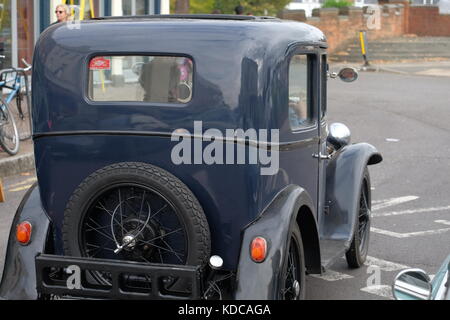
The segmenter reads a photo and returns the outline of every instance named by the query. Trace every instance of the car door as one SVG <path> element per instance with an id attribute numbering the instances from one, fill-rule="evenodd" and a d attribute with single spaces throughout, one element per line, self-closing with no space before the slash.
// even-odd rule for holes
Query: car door
<path id="1" fill-rule="evenodd" d="M 319 168 L 318 181 L 319 185 L 318 190 L 318 211 L 319 215 L 318 219 L 320 220 L 320 215 L 324 214 L 327 209 L 325 204 L 326 176 L 327 146 L 327 136 L 328 134 L 326 117 L 327 113 L 327 94 L 328 72 L 328 67 L 326 51 L 322 49 L 319 53 L 319 66 L 318 75 L 319 79 L 318 83 L 319 97 L 318 105 L 320 121 L 319 130 L 319 135 L 320 139 L 319 146 L 320 153 L 319 154 Z"/>
<path id="2" fill-rule="evenodd" d="M 281 165 L 285 164 L 289 169 L 289 175 L 292 183 L 298 185 L 306 190 L 314 203 L 315 215 L 318 211 L 319 165 L 319 137 L 320 127 L 319 114 L 318 81 L 319 67 L 317 49 L 311 46 L 300 46 L 294 49 L 289 57 L 288 74 L 289 72 L 288 81 L 289 94 L 288 107 L 288 126 L 283 140 L 288 141 L 291 146 L 287 152 L 281 152 Z"/>

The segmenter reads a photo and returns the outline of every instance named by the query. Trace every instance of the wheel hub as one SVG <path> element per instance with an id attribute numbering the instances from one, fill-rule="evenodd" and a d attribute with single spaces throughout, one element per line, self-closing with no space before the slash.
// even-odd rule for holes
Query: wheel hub
<path id="1" fill-rule="evenodd" d="M 130 251 L 134 250 L 135 247 L 137 243 L 136 238 L 132 235 L 126 235 L 123 237 L 122 244 L 123 245 L 125 250 Z"/>
<path id="2" fill-rule="evenodd" d="M 295 294 L 294 300 L 298 299 L 298 298 L 300 295 L 300 285 L 298 281 L 296 279 L 293 283 L 294 294 Z"/>
<path id="3" fill-rule="evenodd" d="M 123 229 L 128 232 L 122 237 L 121 245 L 124 247 L 124 253 L 129 259 L 133 259 L 134 255 L 136 257 L 140 256 L 149 257 L 153 251 L 154 248 L 151 243 L 152 239 L 157 238 L 160 233 L 159 228 L 153 221 L 149 221 L 146 225 L 145 219 L 141 220 L 142 219 L 133 218 L 123 222 Z M 122 230 L 122 228 L 118 231 Z"/>

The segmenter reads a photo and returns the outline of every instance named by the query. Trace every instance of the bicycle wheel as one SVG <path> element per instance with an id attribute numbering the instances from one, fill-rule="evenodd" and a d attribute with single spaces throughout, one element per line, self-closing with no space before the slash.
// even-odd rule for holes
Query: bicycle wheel
<path id="1" fill-rule="evenodd" d="M 19 147 L 19 139 L 17 127 L 14 118 L 10 112 L 10 109 L 7 103 L 0 99 L 0 145 L 8 154 L 13 155 L 17 154 Z"/>
<path id="2" fill-rule="evenodd" d="M 27 88 L 24 88 L 24 90 L 19 90 L 16 96 L 15 102 L 16 104 L 16 108 L 13 108 L 12 112 L 17 126 L 20 140 L 23 141 L 31 138 L 32 133 L 31 124 L 31 112 L 30 103 L 31 99 L 30 94 Z"/>

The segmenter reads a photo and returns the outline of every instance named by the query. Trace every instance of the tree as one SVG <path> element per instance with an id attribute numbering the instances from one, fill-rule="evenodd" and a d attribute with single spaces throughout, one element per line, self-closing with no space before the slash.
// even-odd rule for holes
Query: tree
<path id="1" fill-rule="evenodd" d="M 234 8 L 239 4 L 243 6 L 246 13 L 251 13 L 254 15 L 265 15 L 276 16 L 278 12 L 284 9 L 288 3 L 289 3 L 293 0 L 215 0 L 215 9 L 220 9 L 223 13 L 234 14 Z M 202 1 L 200 0 L 191 0 L 194 1 Z"/>
<path id="2" fill-rule="evenodd" d="M 234 14 L 234 8 L 240 4 L 244 7 L 245 13 L 250 13 L 254 15 L 267 15 L 276 16 L 278 12 L 284 9 L 292 0 L 190 0 L 190 8 L 189 13 L 199 13 L 208 14 L 218 10 L 224 14 Z M 182 0 L 171 0 L 172 8 L 177 13 L 178 13 L 176 4 Z"/>
<path id="3" fill-rule="evenodd" d="M 189 13 L 190 5 L 190 0 L 176 0 L 175 3 L 175 13 L 179 13 L 180 14 L 185 13 Z"/>

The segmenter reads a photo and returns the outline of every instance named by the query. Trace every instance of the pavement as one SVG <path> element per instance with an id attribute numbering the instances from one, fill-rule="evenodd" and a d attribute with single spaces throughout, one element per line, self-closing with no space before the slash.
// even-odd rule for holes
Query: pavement
<path id="1" fill-rule="evenodd" d="M 399 63 L 410 62 L 436 61 L 441 60 L 450 60 L 450 37 L 419 37 L 415 35 L 403 35 L 405 36 L 391 38 L 370 40 L 366 44 L 366 56 L 370 62 L 378 63 L 382 63 L 391 61 L 395 61 Z M 360 42 L 358 40 L 347 44 L 332 54 L 329 58 L 330 61 L 339 62 L 359 62 L 363 60 L 362 56 Z"/>
<path id="2" fill-rule="evenodd" d="M 330 64 L 332 71 L 336 71 L 345 66 L 353 67 L 360 71 L 377 72 L 383 72 L 407 75 L 425 76 L 444 77 L 450 77 L 450 61 L 423 61 L 413 63 L 409 62 L 405 62 L 401 63 L 397 62 L 370 64 L 369 66 L 365 66 L 361 63 L 338 63 Z"/>
<path id="3" fill-rule="evenodd" d="M 25 141 L 21 141 L 18 154 L 14 156 L 11 156 L 4 151 L 0 151 L 0 179 L 18 174 L 24 172 L 33 170 L 35 166 L 34 161 L 33 147 L 33 143 L 31 139 Z"/>

